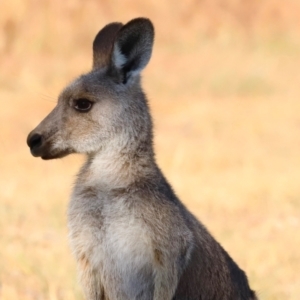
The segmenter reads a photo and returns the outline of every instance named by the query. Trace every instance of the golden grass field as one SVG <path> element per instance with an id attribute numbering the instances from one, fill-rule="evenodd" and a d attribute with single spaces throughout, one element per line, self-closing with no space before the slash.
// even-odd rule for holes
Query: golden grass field
<path id="1" fill-rule="evenodd" d="M 180 3 L 170 1 L 114 1 L 77 0 L 57 1 L 12 0 L 1 2 L 0 21 L 0 122 L 0 300 L 31 299 L 63 300 L 83 299 L 76 277 L 75 263 L 68 247 L 66 223 L 66 209 L 73 180 L 82 160 L 81 156 L 72 156 L 62 160 L 44 161 L 32 157 L 26 145 L 26 136 L 55 105 L 58 93 L 71 79 L 91 68 L 91 46 L 94 36 L 102 26 L 111 21 L 125 21 L 138 16 L 147 16 L 153 20 L 156 30 L 156 41 L 152 59 L 144 74 L 144 86 L 149 98 L 155 125 L 155 145 L 159 164 L 181 199 L 208 228 L 248 275 L 252 287 L 263 300 L 300 300 L 300 43 L 300 1 L 252 0 L 191 0 Z"/>

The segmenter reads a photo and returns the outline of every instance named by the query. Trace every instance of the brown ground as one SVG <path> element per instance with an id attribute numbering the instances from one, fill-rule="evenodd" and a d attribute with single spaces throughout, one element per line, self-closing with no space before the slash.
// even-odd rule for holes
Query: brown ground
<path id="1" fill-rule="evenodd" d="M 68 247 L 65 213 L 72 182 L 82 160 L 79 156 L 47 162 L 31 157 L 25 142 L 27 134 L 54 107 L 57 95 L 68 81 L 91 67 L 91 43 L 97 31 L 110 21 L 125 21 L 137 16 L 149 16 L 156 26 L 156 42 L 153 57 L 144 75 L 144 85 L 149 97 L 155 124 L 155 141 L 158 161 L 183 202 L 196 214 L 247 273 L 253 288 L 258 291 L 261 299 L 299 299 L 300 295 L 300 183 L 300 23 L 300 1 L 253 0 L 185 1 L 180 5 L 173 1 L 94 1 L 57 1 L 12 0 L 1 3 L 0 20 L 0 158 L 0 298 L 4 300 L 25 299 L 83 299 L 76 280 L 75 264 Z"/>

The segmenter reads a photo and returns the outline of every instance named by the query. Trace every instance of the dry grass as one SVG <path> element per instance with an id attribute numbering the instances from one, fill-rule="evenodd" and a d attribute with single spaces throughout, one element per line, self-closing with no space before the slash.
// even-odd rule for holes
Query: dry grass
<path id="1" fill-rule="evenodd" d="M 150 17 L 155 22 L 157 37 L 153 58 L 145 74 L 144 84 L 149 96 L 156 127 L 156 145 L 158 161 L 184 203 L 198 216 L 247 273 L 253 288 L 257 290 L 262 299 L 299 299 L 300 291 L 299 271 L 300 267 L 300 183 L 300 100 L 300 74 L 299 1 L 288 0 L 283 7 L 281 1 L 237 1 L 188 1 L 180 5 L 170 1 L 67 1 L 12 0 L 1 3 L 0 22 L 0 60 L 1 64 L 0 83 L 0 187 L 0 250 L 0 298 L 4 300 L 25 299 L 83 299 L 76 278 L 74 262 L 68 249 L 65 212 L 72 182 L 83 158 L 75 156 L 62 160 L 46 162 L 31 157 L 25 143 L 27 134 L 54 107 L 57 93 L 70 79 L 89 69 L 91 62 L 91 42 L 98 29 L 108 22 L 118 20 L 124 21 L 139 15 Z"/>

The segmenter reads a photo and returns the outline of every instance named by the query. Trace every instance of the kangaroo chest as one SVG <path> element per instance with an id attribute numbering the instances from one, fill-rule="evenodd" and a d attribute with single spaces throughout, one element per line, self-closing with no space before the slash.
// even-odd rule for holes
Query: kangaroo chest
<path id="1" fill-rule="evenodd" d="M 141 279 L 152 275 L 151 264 L 153 258 L 152 243 L 151 238 L 146 226 L 143 221 L 138 215 L 135 209 L 129 205 L 126 199 L 118 199 L 118 201 L 113 201 L 116 199 L 109 199 L 105 194 L 101 197 L 97 196 L 90 199 L 84 199 L 73 196 L 70 205 L 68 215 L 68 221 L 71 247 L 80 267 L 83 259 L 84 268 L 88 268 L 95 276 L 109 298 L 115 298 L 120 297 L 124 299 L 134 299 L 135 295 L 139 293 L 139 290 L 145 288 Z M 112 294 L 116 292 L 124 294 L 120 295 Z M 114 288 L 117 286 L 121 287 L 118 289 Z"/>

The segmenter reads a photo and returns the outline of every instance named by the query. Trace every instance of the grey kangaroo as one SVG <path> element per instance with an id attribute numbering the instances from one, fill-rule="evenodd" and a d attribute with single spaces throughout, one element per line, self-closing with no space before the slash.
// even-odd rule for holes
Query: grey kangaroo
<path id="1" fill-rule="evenodd" d="M 206 229 L 185 207 L 178 199 L 156 163 L 153 148 L 153 128 L 146 97 L 142 89 L 140 74 L 150 60 L 154 38 L 154 29 L 152 23 L 147 18 L 136 18 L 124 25 L 120 23 L 110 23 L 97 34 L 93 43 L 93 65 L 92 70 L 76 79 L 63 90 L 54 109 L 29 135 L 27 141 L 33 156 L 48 159 L 61 158 L 72 153 L 81 153 L 86 155 L 86 161 L 79 172 L 73 191 L 68 210 L 68 224 L 71 247 L 77 262 L 80 280 L 86 300 L 172 300 L 251 300 L 258 299 L 250 288 L 245 274 Z"/>

